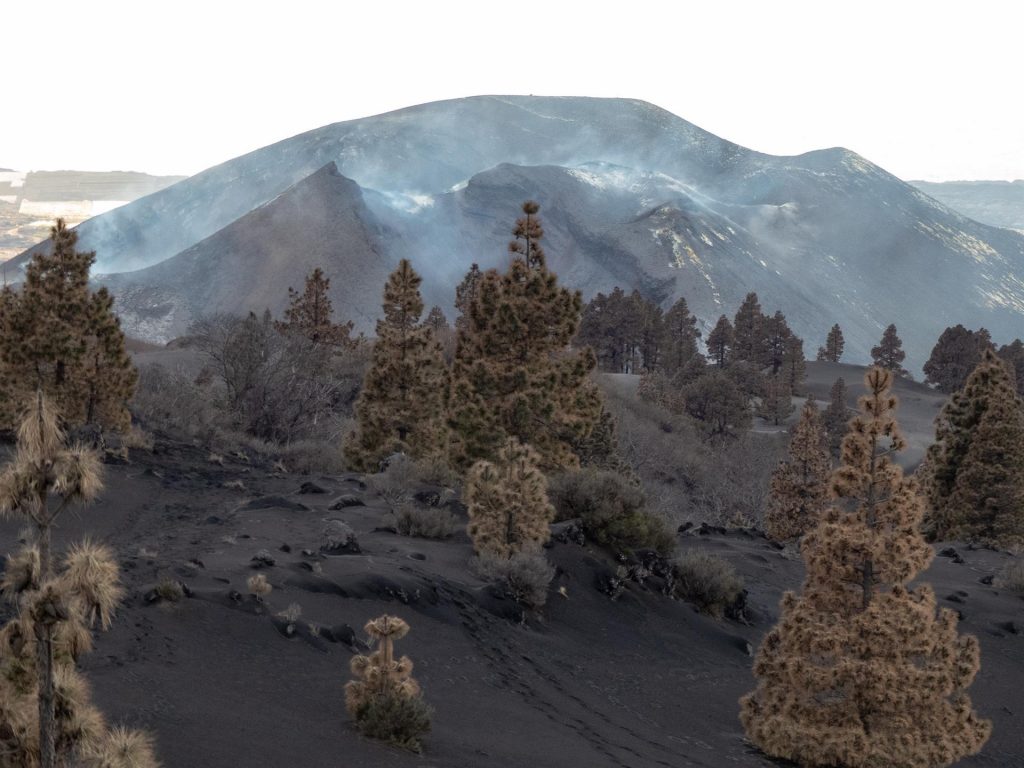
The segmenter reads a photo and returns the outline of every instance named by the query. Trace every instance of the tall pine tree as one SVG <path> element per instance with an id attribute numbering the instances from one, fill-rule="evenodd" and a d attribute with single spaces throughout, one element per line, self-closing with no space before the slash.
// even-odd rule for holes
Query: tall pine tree
<path id="1" fill-rule="evenodd" d="M 741 719 L 749 738 L 769 756 L 791 760 L 802 766 L 857 768 L 940 768 L 980 750 L 992 728 L 973 712 L 967 690 L 979 668 L 979 645 L 974 637 L 957 635 L 957 614 L 948 608 L 938 609 L 934 593 L 928 585 L 908 586 L 934 555 L 919 531 L 923 508 L 916 484 L 889 457 L 905 445 L 894 416 L 896 398 L 891 394 L 892 372 L 875 367 L 865 376 L 868 394 L 860 399 L 859 413 L 843 443 L 842 464 L 832 478 L 836 504 L 801 542 L 806 575 L 802 594 L 785 593 L 779 622 L 766 636 L 755 659 L 756 690 L 741 699 Z"/>
<path id="2" fill-rule="evenodd" d="M 990 349 L 986 349 L 979 364 L 967 379 L 963 389 L 950 398 L 936 422 L 936 441 L 929 449 L 928 460 L 931 476 L 927 484 L 932 515 L 929 528 L 937 538 L 974 538 L 1009 545 L 1014 543 L 1015 520 L 1020 520 L 1020 508 L 1014 509 L 1013 485 L 1020 476 L 1021 454 L 1024 448 L 1019 439 L 1024 406 L 1015 391 L 1013 378 L 1006 364 Z"/>
<path id="3" fill-rule="evenodd" d="M 415 458 L 445 454 L 444 400 L 447 378 L 442 349 L 429 328 L 419 325 L 424 306 L 419 290 L 422 279 L 405 258 L 391 274 L 385 287 L 383 305 L 384 317 L 377 322 L 377 338 L 362 390 L 356 405 L 357 427 L 349 437 L 345 450 L 349 462 L 357 471 L 375 471 L 382 459 L 395 452 L 403 452 Z"/>
<path id="4" fill-rule="evenodd" d="M 826 341 L 824 346 L 819 348 L 817 354 L 817 360 L 831 362 L 835 363 L 839 362 L 844 350 L 845 342 L 841 328 L 838 324 L 834 324 L 827 335 Z"/>
<path id="5" fill-rule="evenodd" d="M 540 455 L 543 469 L 578 466 L 573 446 L 581 444 L 601 420 L 602 400 L 589 375 L 597 362 L 589 349 L 577 353 L 568 348 L 579 322 L 582 303 L 579 293 L 559 287 L 556 275 L 548 270 L 538 241 L 542 230 L 536 218 L 537 204 L 528 203 L 523 206 L 525 216 L 516 223 L 517 242 L 509 247 L 513 257 L 507 272 L 488 271 L 481 279 L 476 297 L 471 304 L 466 327 L 460 332 L 452 373 L 449 420 L 452 431 L 452 461 L 457 468 L 465 470 L 476 460 L 492 460 L 511 437 L 529 443 Z"/>
<path id="6" fill-rule="evenodd" d="M 813 399 L 808 398 L 801 412 L 800 418 L 793 431 L 789 446 L 789 459 L 777 468 L 771 478 L 769 502 L 765 517 L 765 531 L 769 538 L 781 542 L 799 538 L 818 524 L 829 499 L 829 479 L 831 472 L 831 464 L 826 435 L 821 415 Z"/>
<path id="7" fill-rule="evenodd" d="M 289 306 L 285 311 L 285 320 L 276 324 L 279 330 L 288 333 L 295 332 L 305 337 L 315 344 L 346 348 L 354 346 L 350 335 L 354 326 L 351 321 L 341 324 L 333 323 L 333 306 L 329 296 L 330 280 L 318 266 L 306 277 L 304 291 L 300 293 L 291 287 L 288 288 Z"/>
<path id="8" fill-rule="evenodd" d="M 709 334 L 707 341 L 708 358 L 716 367 L 723 368 L 732 360 L 735 341 L 735 337 L 733 327 L 726 315 L 721 315 L 715 326 Z"/>
<path id="9" fill-rule="evenodd" d="M 39 389 L 51 399 L 67 424 L 75 427 L 86 423 L 104 428 L 125 429 L 130 421 L 127 405 L 136 385 L 136 376 L 125 348 L 125 339 L 112 310 L 113 300 L 104 288 L 94 294 L 88 287 L 89 272 L 96 253 L 77 251 L 77 234 L 59 219 L 51 230 L 52 246 L 50 253 L 38 252 L 27 267 L 20 291 L 5 287 L 0 302 L 0 425 L 12 428 L 22 404 Z"/>
<path id="10" fill-rule="evenodd" d="M 753 292 L 747 294 L 736 314 L 733 323 L 733 355 L 735 359 L 753 364 L 760 369 L 770 363 L 767 347 L 768 331 L 768 319 L 762 312 L 757 294 Z"/>

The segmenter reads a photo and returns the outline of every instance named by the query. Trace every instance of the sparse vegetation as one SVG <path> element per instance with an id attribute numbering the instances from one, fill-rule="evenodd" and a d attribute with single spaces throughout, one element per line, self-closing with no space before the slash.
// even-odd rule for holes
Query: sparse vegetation
<path id="1" fill-rule="evenodd" d="M 485 552 L 475 557 L 471 563 L 471 568 L 482 578 L 496 583 L 506 595 L 525 607 L 538 610 L 545 605 L 550 584 L 556 571 L 541 551 L 518 552 L 507 558 Z"/>
<path id="2" fill-rule="evenodd" d="M 734 604 L 743 592 L 743 581 L 731 564 L 721 557 L 705 551 L 691 550 L 680 555 L 673 563 L 673 572 L 675 580 L 674 589 L 676 596 L 696 606 L 700 611 L 715 616 L 721 616 L 728 607 Z"/>
<path id="3" fill-rule="evenodd" d="M 644 493 L 638 486 L 630 483 L 619 474 L 607 471 L 585 469 L 563 473 L 554 477 L 549 484 L 549 495 L 557 513 L 558 520 L 579 518 L 586 534 L 598 544 L 620 553 L 632 553 L 637 550 L 653 550 L 662 555 L 671 554 L 675 544 L 675 538 L 666 521 L 646 509 Z"/>
<path id="4" fill-rule="evenodd" d="M 159 581 L 154 589 L 154 591 L 159 598 L 167 602 L 179 602 L 184 596 L 184 591 L 180 582 L 171 578 L 166 578 Z"/>
<path id="5" fill-rule="evenodd" d="M 450 510 L 442 508 L 423 508 L 411 503 L 406 503 L 398 506 L 394 513 L 395 527 L 399 534 L 413 537 L 431 539 L 446 539 L 453 535 L 457 528 L 458 522 Z"/>
<path id="6" fill-rule="evenodd" d="M 998 576 L 997 583 L 1000 588 L 1008 590 L 1024 597 L 1024 561 L 1017 559 L 1005 566 Z"/>
<path id="7" fill-rule="evenodd" d="M 364 629 L 376 643 L 377 648 L 367 655 L 359 654 L 352 658 L 350 666 L 355 679 L 345 685 L 346 709 L 355 720 L 360 732 L 371 738 L 382 740 L 418 752 L 421 748 L 420 740 L 430 729 L 431 711 L 423 700 L 419 684 L 412 676 L 413 663 L 406 655 L 395 659 L 394 642 L 404 637 L 409 631 L 409 625 L 399 617 L 384 615 L 369 622 Z"/>
<path id="8" fill-rule="evenodd" d="M 259 601 L 263 601 L 274 589 L 263 573 L 257 573 L 247 578 L 247 588 L 249 593 Z"/>

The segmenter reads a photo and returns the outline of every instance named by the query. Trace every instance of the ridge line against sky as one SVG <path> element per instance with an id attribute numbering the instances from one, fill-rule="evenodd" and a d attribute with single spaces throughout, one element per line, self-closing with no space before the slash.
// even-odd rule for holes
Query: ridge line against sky
<path id="1" fill-rule="evenodd" d="M 1015 94 L 1024 6 L 1000 1 L 957 2 L 717 2 L 714 6 L 641 0 L 628 4 L 548 4 L 527 0 L 508 6 L 448 0 L 425 4 L 407 0 L 338 5 L 302 0 L 287 3 L 183 0 L 165 7 L 121 0 L 14 0 L 5 7 L 5 60 L 38 87 L 33 98 L 9 95 L 0 126 L 0 166 L 24 170 L 136 170 L 159 174 L 192 174 L 260 147 L 321 126 L 433 101 L 479 94 L 547 94 L 636 98 L 655 104 L 719 136 L 757 151 L 786 156 L 837 145 L 852 149 L 903 179 L 1024 179 L 1024 110 Z"/>

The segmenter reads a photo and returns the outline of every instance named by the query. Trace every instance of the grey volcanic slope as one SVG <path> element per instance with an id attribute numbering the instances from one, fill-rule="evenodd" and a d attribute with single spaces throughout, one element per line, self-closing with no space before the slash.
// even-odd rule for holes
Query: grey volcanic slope
<path id="1" fill-rule="evenodd" d="M 99 277 L 116 295 L 122 321 L 131 334 L 142 339 L 162 341 L 183 334 L 194 317 L 211 312 L 241 313 L 268 309 L 279 315 L 287 303 L 287 286 L 301 288 L 304 275 L 321 266 L 331 277 L 331 299 L 350 317 L 369 329 L 380 305 L 380 289 L 393 266 L 386 251 L 393 237 L 365 206 L 359 186 L 340 174 L 332 162 L 285 192 L 173 258 L 143 270 Z"/>
<path id="2" fill-rule="evenodd" d="M 973 219 L 993 226 L 1024 231 L 1024 180 L 1011 181 L 992 180 L 932 182 L 914 181 L 909 182 L 933 198 Z"/>
<path id="3" fill-rule="evenodd" d="M 226 285 L 234 278 L 207 242 L 195 245 L 330 162 L 365 191 L 365 203 L 395 237 L 370 249 L 393 261 L 407 255 L 424 274 L 427 299 L 450 309 L 453 285 L 472 261 L 502 264 L 511 223 L 523 198 L 536 197 L 542 204 L 552 266 L 588 298 L 617 284 L 665 302 L 684 295 L 707 325 L 724 312 L 732 315 L 746 291 L 757 290 L 767 310 L 783 309 L 812 354 L 833 322 L 843 325 L 850 360 L 863 363 L 887 323 L 896 322 L 908 352 L 908 368 L 920 367 L 943 328 L 954 323 L 988 327 L 998 342 L 1008 341 L 1024 330 L 1024 236 L 969 220 L 848 150 L 828 149 L 793 157 L 766 156 L 724 141 L 650 104 L 633 100 L 536 97 L 478 97 L 424 105 L 318 129 L 235 159 L 81 226 L 83 244 L 98 251 L 98 270 L 110 273 L 157 263 L 186 250 L 226 274 L 218 279 Z M 340 279 L 360 280 L 356 303 L 336 307 L 368 329 L 371 300 L 382 288 L 373 271 L 362 267 L 358 249 L 344 256 Z M 119 306 L 129 315 L 148 305 L 138 297 L 169 294 L 178 262 L 160 272 L 135 272 L 122 286 L 135 285 Z M 246 297 L 246 277 L 238 276 L 235 305 L 256 308 L 275 303 L 262 295 Z M 167 311 L 183 316 L 225 308 L 192 300 Z M 158 342 L 165 337 L 126 323 L 132 334 Z M 297 257 L 294 272 L 281 278 L 294 285 L 302 280 Z M 302 237 L 290 241 L 296 255 L 304 249 Z M 189 293 L 188 280 L 178 280 L 181 293 Z"/>
<path id="4" fill-rule="evenodd" d="M 88 532 L 116 549 L 128 595 L 109 632 L 98 634 L 96 649 L 82 659 L 97 701 L 112 722 L 151 729 L 166 768 L 219 768 L 353 765 L 402 768 L 722 768 L 770 768 L 772 764 L 746 745 L 738 718 L 738 697 L 754 687 L 749 653 L 775 621 L 782 591 L 800 587 L 803 564 L 750 531 L 680 535 L 679 550 L 707 549 L 726 558 L 743 574 L 749 591 L 749 623 L 701 617 L 690 606 L 660 594 L 657 575 L 627 586 L 615 600 L 602 591 L 620 562 L 591 544 L 554 542 L 547 554 L 558 569 L 543 616 L 520 623 L 516 610 L 470 573 L 471 545 L 463 532 L 444 542 L 400 537 L 380 528 L 389 511 L 386 501 L 361 489 L 361 476 L 341 475 L 311 478 L 327 493 L 301 494 L 304 477 L 272 474 L 270 468 L 231 460 L 216 467 L 199 448 L 161 440 L 157 455 L 132 450 L 130 465 L 108 467 L 107 490 L 95 508 L 65 520 L 55 535 L 58 548 Z M 962 612 L 961 630 L 979 636 L 983 667 L 970 692 L 979 714 L 994 720 L 994 735 L 981 754 L 958 763 L 958 768 L 1019 768 L 1024 740 L 1019 724 L 1024 653 L 1020 598 L 981 582 L 1012 560 L 1006 554 L 957 546 L 965 563 L 939 556 L 922 578 L 934 585 L 941 604 Z M 411 658 L 435 716 L 421 757 L 358 737 L 344 711 L 343 687 L 366 620 L 384 612 L 401 615 L 413 629 L 398 647 Z M 341 518 L 357 532 L 362 553 L 332 557 L 318 553 L 324 519 Z M 275 563 L 262 571 L 275 589 L 262 610 L 246 595 L 246 579 L 255 572 L 251 557 L 265 549 Z M 191 596 L 177 603 L 149 603 L 145 596 L 163 577 L 184 581 Z M 0 522 L 3 553 L 15 548 L 19 524 Z M 281 613 L 293 603 L 302 609 L 290 635 Z M 341 493 L 354 495 L 366 505 L 329 509 Z M 238 480 L 244 491 L 223 487 Z"/>

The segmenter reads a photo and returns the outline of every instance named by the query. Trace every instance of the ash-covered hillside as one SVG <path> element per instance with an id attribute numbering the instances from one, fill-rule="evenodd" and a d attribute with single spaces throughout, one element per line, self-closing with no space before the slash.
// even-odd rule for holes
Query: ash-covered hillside
<path id="1" fill-rule="evenodd" d="M 379 272 L 407 256 L 425 277 L 425 298 L 450 307 L 453 285 L 471 263 L 502 264 L 510 217 L 524 198 L 536 198 L 544 212 L 548 255 L 554 269 L 587 297 L 621 284 L 666 304 L 683 295 L 706 325 L 738 304 L 747 291 L 756 290 L 768 306 L 783 308 L 795 331 L 806 339 L 819 339 L 835 321 L 843 326 L 851 359 L 865 361 L 888 323 L 899 326 L 912 370 L 920 367 L 943 327 L 957 323 L 988 328 L 999 343 L 1019 335 L 1024 303 L 1024 236 L 966 218 L 848 150 L 835 148 L 785 158 L 765 155 L 725 141 L 651 104 L 625 99 L 487 96 L 433 103 L 316 129 L 218 165 L 175 186 L 80 225 L 81 245 L 98 251 L 97 272 L 112 275 L 129 332 L 159 342 L 181 333 L 195 315 L 219 310 L 218 298 L 231 293 L 231 308 L 281 310 L 260 286 L 300 283 L 314 253 L 329 271 L 338 307 L 366 331 L 372 327 Z M 337 174 L 353 182 L 342 201 L 322 177 Z M 299 207 L 288 201 L 315 189 L 322 199 Z"/>
<path id="2" fill-rule="evenodd" d="M 1004 228 L 1024 231 L 1024 179 L 1011 181 L 992 180 L 932 182 L 920 181 L 909 182 L 922 191 L 946 205 L 980 222 Z"/>

